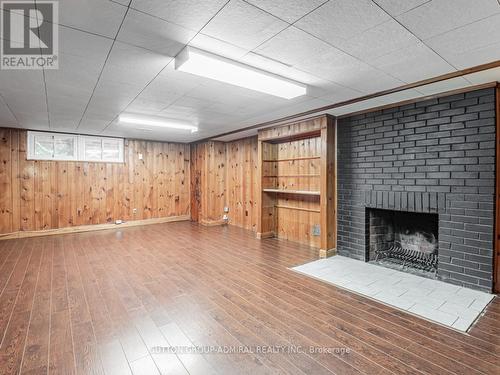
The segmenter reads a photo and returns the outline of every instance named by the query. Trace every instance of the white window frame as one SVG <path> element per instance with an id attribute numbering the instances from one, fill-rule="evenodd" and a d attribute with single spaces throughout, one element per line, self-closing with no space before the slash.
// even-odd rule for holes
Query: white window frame
<path id="1" fill-rule="evenodd" d="M 27 160 L 49 160 L 72 161 L 76 161 L 78 158 L 78 136 L 71 134 L 54 133 L 42 132 L 28 131 L 27 148 Z M 53 142 L 53 151 L 52 156 L 48 157 L 43 157 L 35 155 L 35 144 L 37 137 L 42 137 L 51 138 Z M 58 140 L 71 139 L 74 144 L 73 155 L 69 157 L 61 157 L 55 155 L 55 141 Z"/>
<path id="2" fill-rule="evenodd" d="M 93 136 L 79 136 L 79 159 L 83 161 L 96 162 L 113 162 L 124 163 L 124 140 L 121 138 L 116 138 Z M 93 159 L 86 159 L 86 151 L 85 147 L 86 141 L 99 141 L 101 145 L 101 157 L 99 160 Z M 118 158 L 104 158 L 104 148 L 103 150 L 104 141 L 109 141 L 113 142 L 114 141 L 118 143 L 119 149 L 119 153 Z"/>
<path id="3" fill-rule="evenodd" d="M 27 160 L 42 160 L 65 161 L 78 161 L 93 162 L 116 163 L 124 163 L 124 138 L 117 138 L 79 135 L 71 134 L 46 132 L 28 131 L 27 134 Z M 54 145 L 52 156 L 48 157 L 42 157 L 35 155 L 35 142 L 37 137 L 43 137 L 52 138 Z M 72 156 L 63 158 L 55 155 L 55 139 L 72 139 L 75 145 Z M 100 159 L 96 160 L 87 159 L 85 156 L 85 141 L 88 140 L 99 141 L 101 145 L 101 155 Z M 104 141 L 112 142 L 118 145 L 118 158 L 104 158 L 104 152 L 103 148 L 105 143 Z"/>

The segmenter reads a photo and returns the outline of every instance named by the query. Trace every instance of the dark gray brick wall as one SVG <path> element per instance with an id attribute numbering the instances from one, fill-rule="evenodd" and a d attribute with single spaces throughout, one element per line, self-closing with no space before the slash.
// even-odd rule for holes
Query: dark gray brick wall
<path id="1" fill-rule="evenodd" d="M 488 291 L 492 290 L 493 258 L 495 164 L 495 89 L 485 89 L 472 92 L 434 99 L 342 119 L 338 120 L 338 242 L 337 247 L 340 254 L 366 261 L 368 243 L 365 213 L 367 207 L 439 214 L 439 277 L 444 281 Z"/>

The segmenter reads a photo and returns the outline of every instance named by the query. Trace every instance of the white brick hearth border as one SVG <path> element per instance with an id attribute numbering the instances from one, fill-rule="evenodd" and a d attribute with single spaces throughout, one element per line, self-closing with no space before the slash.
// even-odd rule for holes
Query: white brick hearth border
<path id="1" fill-rule="evenodd" d="M 330 258 L 314 261 L 291 269 L 295 271 L 326 282 L 424 318 L 466 333 L 469 328 L 481 314 L 484 309 L 494 297 L 494 295 L 419 276 L 341 256 L 335 256 Z"/>

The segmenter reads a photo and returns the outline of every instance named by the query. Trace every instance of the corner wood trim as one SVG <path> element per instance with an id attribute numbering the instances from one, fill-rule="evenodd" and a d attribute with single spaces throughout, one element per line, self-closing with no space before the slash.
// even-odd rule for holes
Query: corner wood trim
<path id="1" fill-rule="evenodd" d="M 262 239 L 271 238 L 275 237 L 275 233 L 271 231 L 269 232 L 262 232 L 264 233 L 258 232 L 256 234 L 256 238 L 258 239 Z"/>
<path id="2" fill-rule="evenodd" d="M 112 223 L 91 225 L 78 226 L 36 231 L 21 231 L 3 234 L 0 234 L 0 240 L 2 240 L 35 237 L 57 235 L 96 231 L 124 228 L 129 227 L 140 226 L 164 223 L 190 220 L 190 215 L 183 215 L 179 216 L 175 216 L 159 218 L 139 220 L 125 222 L 121 224 L 116 224 Z"/>
<path id="3" fill-rule="evenodd" d="M 337 254 L 337 252 L 336 248 L 331 248 L 333 249 L 327 249 L 329 250 L 324 249 L 320 249 L 319 252 L 319 257 L 322 258 L 327 258 L 333 256 Z"/>

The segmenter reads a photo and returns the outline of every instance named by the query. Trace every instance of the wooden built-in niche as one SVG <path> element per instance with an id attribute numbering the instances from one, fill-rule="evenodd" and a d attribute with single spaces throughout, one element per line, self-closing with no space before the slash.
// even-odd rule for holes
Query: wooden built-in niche
<path id="1" fill-rule="evenodd" d="M 335 118 L 326 115 L 312 119 L 259 131 L 258 140 L 258 189 L 260 193 L 257 232 L 259 238 L 277 237 L 303 243 L 320 249 L 320 256 L 332 255 L 336 248 L 336 169 Z"/>

